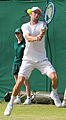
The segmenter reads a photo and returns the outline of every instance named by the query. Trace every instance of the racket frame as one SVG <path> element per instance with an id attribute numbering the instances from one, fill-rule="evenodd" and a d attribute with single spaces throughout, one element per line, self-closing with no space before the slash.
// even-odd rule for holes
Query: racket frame
<path id="1" fill-rule="evenodd" d="M 55 8 L 54 3 L 50 2 L 46 5 L 44 12 L 43 20 L 44 24 L 43 22 L 43 27 L 49 24 L 50 22 L 51 24 L 51 22 L 53 19 L 55 15 Z M 52 4 L 53 6 L 53 16 L 51 20 L 51 21 L 47 23 L 45 20 L 45 16 L 46 10 L 49 4 Z"/>

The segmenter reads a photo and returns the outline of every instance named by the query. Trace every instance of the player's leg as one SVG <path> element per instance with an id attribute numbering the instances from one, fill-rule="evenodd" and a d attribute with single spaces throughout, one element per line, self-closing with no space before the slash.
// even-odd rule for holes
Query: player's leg
<path id="1" fill-rule="evenodd" d="M 15 100 L 14 99 L 14 104 L 21 104 L 20 94 L 20 90 L 19 92 Z M 18 80 L 18 75 L 15 74 L 14 76 L 15 80 L 16 83 Z"/>
<path id="2" fill-rule="evenodd" d="M 30 85 L 29 80 L 25 80 L 27 81 L 24 81 L 25 87 L 26 85 L 26 90 L 27 98 L 23 104 L 26 105 L 27 105 L 31 104 L 30 93 Z"/>
<path id="3" fill-rule="evenodd" d="M 50 96 L 54 101 L 54 102 L 57 107 L 61 107 L 61 105 L 62 107 L 61 102 L 57 93 L 58 80 L 58 77 L 56 72 L 52 72 L 47 76 L 51 79 L 52 87 L 52 91 L 50 95 Z"/>
<path id="4" fill-rule="evenodd" d="M 33 66 L 32 68 L 33 64 L 32 66 L 33 62 L 25 61 L 23 61 L 19 71 L 18 78 L 18 80 L 15 85 L 13 89 L 12 95 L 9 103 L 8 104 L 4 113 L 4 115 L 10 115 L 11 113 L 11 111 L 13 107 L 13 103 L 15 98 L 19 92 L 25 80 L 29 78 L 30 75 L 32 70 L 33 70 Z"/>
<path id="5" fill-rule="evenodd" d="M 30 93 L 30 87 L 29 80 L 25 80 L 24 82 L 26 89 L 27 98 L 23 104 L 26 105 L 31 104 Z M 21 103 L 20 94 L 20 90 L 19 92 L 15 100 L 14 99 L 14 104 L 20 104 Z M 15 80 L 17 83 L 18 77 L 17 75 L 14 75 Z"/>
<path id="6" fill-rule="evenodd" d="M 50 97 L 53 99 L 56 106 L 59 107 L 61 106 L 61 102 L 59 98 L 57 93 L 58 79 L 57 74 L 55 70 L 51 64 L 48 60 L 44 60 L 38 63 L 40 65 L 37 65 L 37 67 L 41 72 L 41 73 L 46 75 L 51 79 L 52 85 L 52 91 Z M 39 66 L 39 67 L 38 68 L 38 66 Z"/>
<path id="7" fill-rule="evenodd" d="M 14 75 L 15 81 L 16 83 L 18 80 L 18 75 Z M 20 96 L 20 92 L 19 90 L 18 96 Z"/>
<path id="8" fill-rule="evenodd" d="M 21 66 L 20 69 L 18 76 L 19 76 L 19 80 L 17 82 L 17 86 L 19 81 L 20 82 L 20 76 L 25 76 L 25 80 L 24 81 L 26 88 L 27 98 L 30 98 L 30 87 L 29 80 L 28 79 L 31 73 L 34 68 L 31 66 L 33 66 L 33 62 L 27 61 L 23 61 Z M 22 80 L 21 79 L 21 81 L 22 81 Z M 22 84 L 20 84 L 20 85 L 21 85 Z M 16 89 L 17 89 L 17 88 L 16 87 Z M 13 90 L 14 92 L 14 89 Z M 30 102 L 31 104 L 31 101 Z"/>
<path id="9" fill-rule="evenodd" d="M 22 62 L 22 71 L 20 66 L 20 70 L 21 72 L 19 72 L 19 75 L 22 75 L 22 73 L 24 71 L 23 76 L 25 76 L 26 80 L 24 81 L 24 83 L 26 87 L 26 94 L 27 94 L 27 99 L 25 100 L 24 105 L 26 105 L 26 104 L 31 104 L 31 99 L 30 99 L 30 84 L 29 84 L 29 80 L 28 79 L 33 69 L 35 69 L 33 68 L 34 64 L 33 61 L 24 61 Z M 23 67 L 24 67 L 24 70 L 23 70 Z M 25 66 L 25 67 L 24 67 Z"/>
<path id="10" fill-rule="evenodd" d="M 57 89 L 58 83 L 58 77 L 56 72 L 51 72 L 48 76 L 51 80 L 52 84 L 52 88 L 55 89 Z"/>
<path id="11" fill-rule="evenodd" d="M 26 92 L 28 97 L 29 97 L 31 92 L 30 89 L 30 84 L 28 78 L 26 81 Z M 25 85 L 25 80 L 24 83 Z"/>
<path id="12" fill-rule="evenodd" d="M 12 72 L 14 76 L 15 82 L 19 81 L 18 80 L 18 74 L 20 66 L 20 64 L 13 64 L 12 68 Z M 21 103 L 20 94 L 20 90 L 19 92 L 15 100 L 14 99 L 14 104 L 20 104 Z"/>
<path id="13" fill-rule="evenodd" d="M 5 110 L 4 115 L 10 115 L 13 107 L 13 103 L 15 99 L 15 98 L 18 94 L 22 86 L 25 79 L 26 78 L 21 76 L 17 78 L 19 79 L 18 80 L 15 85 L 13 89 L 12 95 L 10 101 L 7 106 Z"/>
<path id="14" fill-rule="evenodd" d="M 52 87 L 52 91 L 50 95 L 50 96 L 54 101 L 54 102 L 57 107 L 61 107 L 62 106 L 61 102 L 57 93 L 58 79 L 58 78 L 57 74 L 55 70 L 49 61 L 47 61 L 47 65 L 48 67 L 47 68 L 49 69 L 46 69 L 46 75 L 51 79 Z"/>

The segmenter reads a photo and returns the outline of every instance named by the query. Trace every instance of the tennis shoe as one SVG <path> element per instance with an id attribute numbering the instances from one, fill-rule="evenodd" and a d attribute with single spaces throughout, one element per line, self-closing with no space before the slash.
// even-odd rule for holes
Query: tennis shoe
<path id="1" fill-rule="evenodd" d="M 9 116 L 11 113 L 13 106 L 13 104 L 8 103 L 8 104 L 5 110 L 4 114 L 5 116 Z"/>
<path id="2" fill-rule="evenodd" d="M 62 105 L 62 107 L 66 107 L 66 103 L 65 100 L 63 100 Z"/>
<path id="3" fill-rule="evenodd" d="M 21 104 L 21 99 L 20 98 L 16 98 L 13 103 L 16 104 Z"/>
<path id="4" fill-rule="evenodd" d="M 27 105 L 32 104 L 31 101 L 31 99 L 26 99 L 24 103 L 22 104 Z"/>
<path id="5" fill-rule="evenodd" d="M 61 107 L 62 106 L 61 102 L 57 93 L 53 93 L 53 90 L 50 95 L 51 99 L 53 99 L 54 103 L 55 103 L 56 107 Z"/>

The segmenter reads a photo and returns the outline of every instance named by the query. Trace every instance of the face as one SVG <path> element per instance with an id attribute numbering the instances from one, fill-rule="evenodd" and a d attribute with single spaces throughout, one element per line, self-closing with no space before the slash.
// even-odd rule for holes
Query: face
<path id="1" fill-rule="evenodd" d="M 41 12 L 38 10 L 36 10 L 32 12 L 31 16 L 31 20 L 35 21 L 39 19 L 40 18 Z"/>
<path id="2" fill-rule="evenodd" d="M 15 35 L 17 39 L 20 39 L 22 37 L 22 33 L 20 33 L 16 32 Z"/>

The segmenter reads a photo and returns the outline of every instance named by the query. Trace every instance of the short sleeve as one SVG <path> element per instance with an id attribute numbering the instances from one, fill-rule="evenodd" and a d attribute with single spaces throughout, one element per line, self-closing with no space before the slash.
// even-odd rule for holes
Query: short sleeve
<path id="1" fill-rule="evenodd" d="M 25 35 L 28 33 L 30 33 L 29 30 L 29 28 L 27 24 L 23 24 L 21 27 L 23 34 L 23 35 L 25 39 Z"/>

